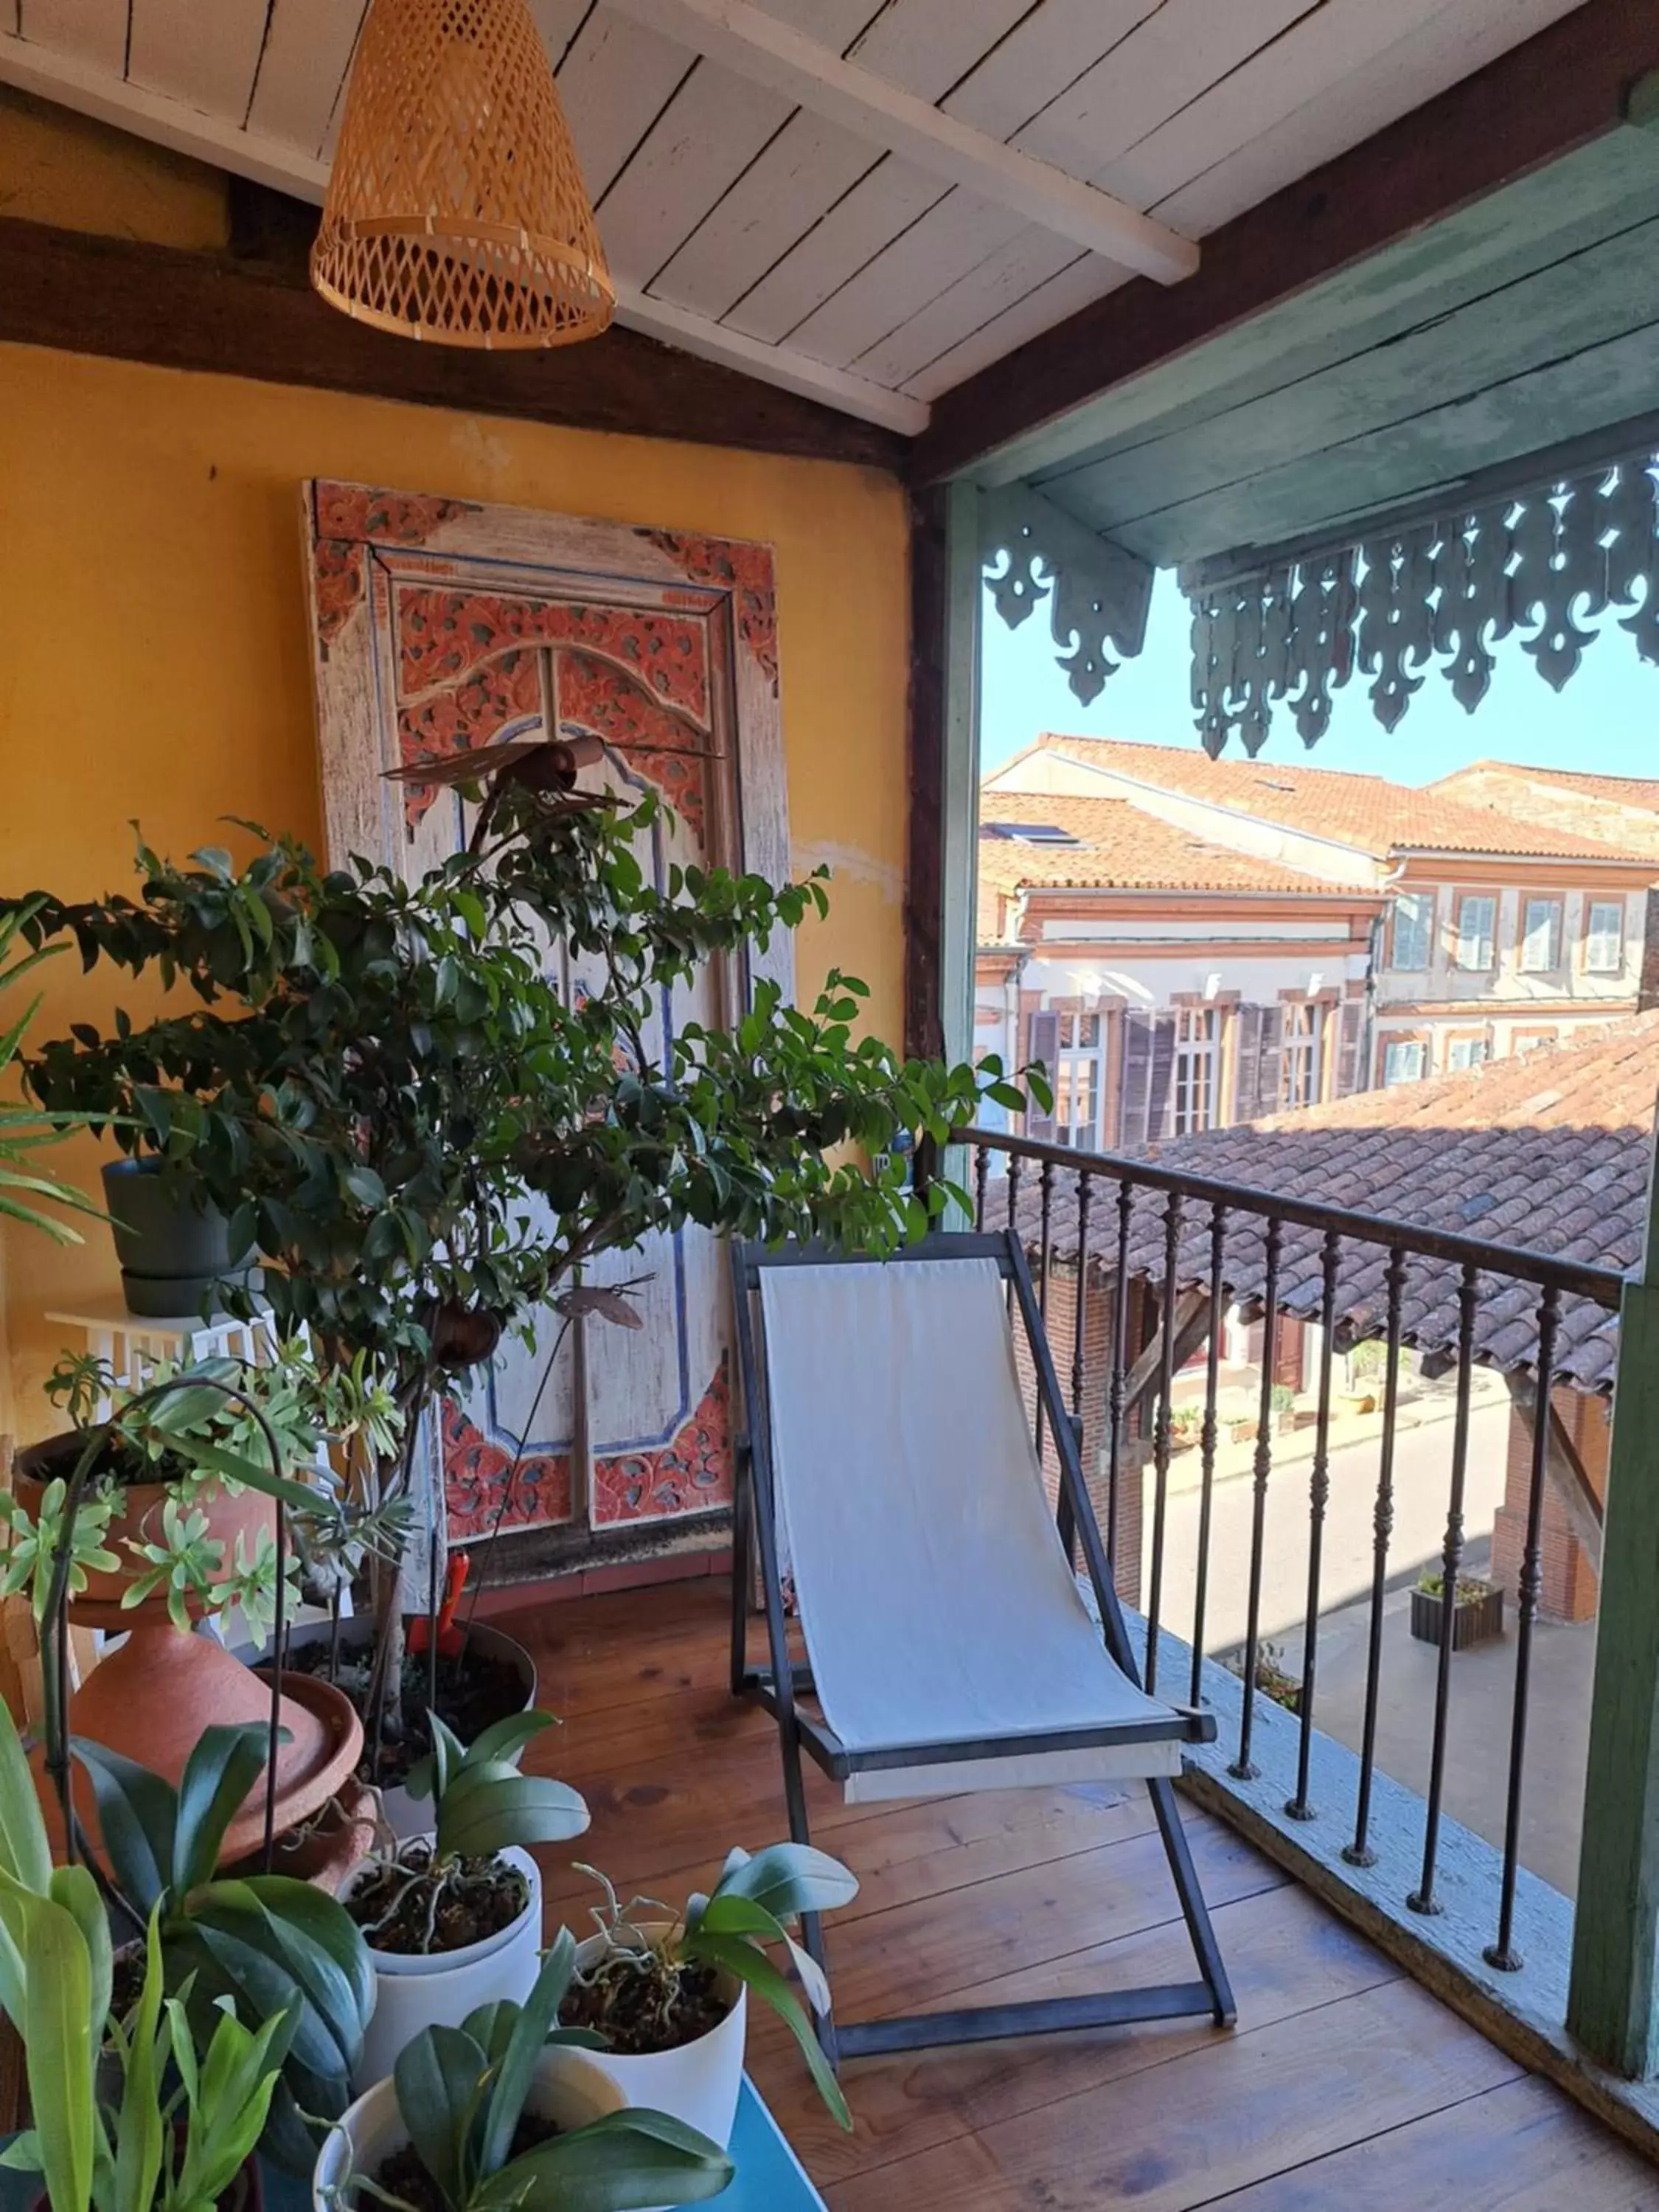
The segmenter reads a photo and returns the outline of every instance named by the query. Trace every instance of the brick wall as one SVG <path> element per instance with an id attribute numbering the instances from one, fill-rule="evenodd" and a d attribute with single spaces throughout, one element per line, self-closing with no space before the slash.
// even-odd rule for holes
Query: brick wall
<path id="1" fill-rule="evenodd" d="M 1589 1559 L 1576 1536 L 1555 1483 L 1547 1480 L 1542 1516 L 1540 1614 L 1553 1620 L 1582 1621 L 1595 1617 L 1599 1583 Z M 1493 1577 L 1514 1597 L 1518 1594 L 1531 1474 L 1532 1443 L 1518 1413 L 1512 1409 L 1509 1425 L 1504 1500 L 1495 1518 L 1492 1547 Z M 1561 1387 L 1554 1395 L 1555 1409 L 1599 1494 L 1605 1495 L 1610 1430 L 1606 1401 Z"/>
<path id="2" fill-rule="evenodd" d="M 1102 1462 L 1109 1437 L 1108 1398 L 1112 1364 L 1114 1299 L 1098 1275 L 1091 1275 L 1085 1310 L 1085 1343 L 1083 1467 L 1103 1537 L 1107 1531 L 1110 1484 Z M 1132 1607 L 1139 1602 L 1141 1540 L 1140 1451 L 1138 1445 L 1125 1454 L 1124 1477 L 1120 1485 L 1115 1578 L 1120 1597 Z M 1077 1275 L 1074 1268 L 1051 1267 L 1047 1308 L 1047 1332 L 1064 1400 L 1070 1406 L 1077 1318 Z M 1029 1407 L 1036 1407 L 1035 1378 L 1021 1330 L 1016 1329 L 1017 1356 Z M 1045 1437 L 1044 1471 L 1051 1499 L 1058 1496 L 1059 1465 L 1052 1442 Z M 1131 1359 L 1137 1346 L 1132 1314 Z"/>

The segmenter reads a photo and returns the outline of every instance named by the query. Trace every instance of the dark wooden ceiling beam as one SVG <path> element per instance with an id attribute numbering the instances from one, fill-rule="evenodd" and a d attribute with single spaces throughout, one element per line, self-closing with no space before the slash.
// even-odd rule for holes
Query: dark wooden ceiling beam
<path id="1" fill-rule="evenodd" d="M 912 480 L 921 484 L 961 472 L 1109 390 L 1620 125 L 1636 82 L 1659 67 L 1659 8 L 1655 0 L 1586 0 L 1586 3 L 1480 70 L 1205 238 L 1200 272 L 1171 288 L 1137 278 L 969 379 L 935 401 L 931 425 L 911 448 Z"/>
<path id="2" fill-rule="evenodd" d="M 181 369 L 205 371 L 563 426 L 899 469 L 907 441 L 886 430 L 620 327 L 580 346 L 526 353 L 484 353 L 420 343 L 372 331 L 324 304 L 294 262 L 210 254 L 0 219 L 0 339 Z"/>

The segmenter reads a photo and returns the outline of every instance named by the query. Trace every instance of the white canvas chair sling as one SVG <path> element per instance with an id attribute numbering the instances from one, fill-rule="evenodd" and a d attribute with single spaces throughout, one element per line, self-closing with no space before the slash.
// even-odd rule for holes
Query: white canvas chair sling
<path id="1" fill-rule="evenodd" d="M 1200 1973 L 1196 1982 L 822 2027 L 831 2058 L 1015 2034 L 1205 2014 L 1230 2025 L 1234 2003 L 1170 1786 L 1185 1743 L 1213 1740 L 1213 1717 L 1166 1705 L 1142 1691 L 1021 1245 L 1007 1233 L 935 1234 L 888 1262 L 861 1261 L 807 1246 L 733 1246 L 734 1288 L 749 1435 L 739 1443 L 735 1516 L 732 1675 L 733 1692 L 753 1695 L 777 1720 L 792 1835 L 810 1842 L 800 1760 L 803 1750 L 855 1800 L 1112 1778 L 1146 1782 Z M 1010 1288 L 1060 1464 L 1060 1513 L 1051 1517 L 1014 1358 Z M 758 1559 L 770 1663 L 751 1669 L 746 1650 L 750 1591 Z M 786 1533 L 807 1660 L 789 1659 L 780 1539 Z M 1100 1613 L 1092 1620 L 1066 1555 L 1073 1539 L 1081 1546 Z M 821 1929 L 807 1926 L 806 1946 L 824 1966 Z"/>

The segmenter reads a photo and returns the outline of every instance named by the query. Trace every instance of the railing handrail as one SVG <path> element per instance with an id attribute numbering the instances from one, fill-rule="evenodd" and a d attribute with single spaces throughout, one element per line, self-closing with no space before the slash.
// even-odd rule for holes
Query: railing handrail
<path id="1" fill-rule="evenodd" d="M 1364 1242 L 1510 1277 L 1587 1298 L 1607 1310 L 1618 1311 L 1626 1279 L 1618 1269 L 1573 1260 L 1287 1195 L 1124 1156 L 1049 1143 L 973 1126 L 953 1132 L 952 1142 L 981 1146 L 1036 1162 L 1132 1182 L 1322 1231 L 1331 1231 Z"/>

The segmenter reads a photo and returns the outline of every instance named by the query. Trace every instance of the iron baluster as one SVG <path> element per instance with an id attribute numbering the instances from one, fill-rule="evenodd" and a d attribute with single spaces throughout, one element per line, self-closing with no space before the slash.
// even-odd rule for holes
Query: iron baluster
<path id="1" fill-rule="evenodd" d="M 1442 1609 L 1433 1735 L 1425 1820 L 1423 1866 L 1419 1887 L 1407 1898 L 1411 1910 L 1426 1915 L 1442 1911 L 1433 1890 L 1443 1796 L 1457 1585 L 1464 1544 L 1464 1506 L 1471 1401 L 1474 1325 L 1478 1298 L 1478 1271 L 1472 1263 L 1462 1269 L 1458 1294 L 1459 1315 L 1456 1395 L 1448 1518 L 1443 1557 Z"/>
<path id="2" fill-rule="evenodd" d="M 1523 1962 L 1512 1942 L 1533 1639 L 1542 1585 L 1541 1559 L 1542 1520 L 1552 1415 L 1553 1370 L 1559 1317 L 1559 1291 L 1553 1286 L 1545 1289 L 1540 1305 L 1535 1401 L 1527 1521 L 1517 1595 L 1517 1642 L 1498 1941 L 1483 1952 L 1486 1963 L 1504 1972 L 1517 1971 Z"/>
<path id="3" fill-rule="evenodd" d="M 1006 1211 L 1007 1225 L 1018 1233 L 1018 1208 L 1023 1164 L 1020 1155 L 1013 1154 L 1008 1160 Z M 1016 1308 L 1012 1283 L 1006 1291 L 1007 1308 L 1012 1323 Z"/>
<path id="4" fill-rule="evenodd" d="M 985 1223 L 989 1164 L 989 1149 L 981 1141 L 975 1148 L 975 1224 L 976 1229 L 982 1230 Z"/>
<path id="5" fill-rule="evenodd" d="M 1089 1259 L 1088 1244 L 1092 1196 L 1092 1177 L 1085 1171 L 1079 1176 L 1078 1195 L 1078 1239 L 1073 1343 L 1071 1382 L 1071 1413 L 1085 1484 L 1089 1481 L 1089 1470 L 1084 1455 L 1085 1366 Z M 1062 1486 L 1057 1522 L 1068 1559 L 1074 1563 L 1075 1528 L 1070 1503 Z"/>
<path id="6" fill-rule="evenodd" d="M 1224 1278 L 1227 1208 L 1218 1203 L 1212 1209 L 1206 1373 L 1200 1451 L 1201 1469 L 1189 1702 L 1196 1707 L 1200 1702 L 1214 1470 L 1218 1437 L 1218 1372 L 1222 1335 L 1224 1323 Z"/>
<path id="7" fill-rule="evenodd" d="M 1053 1162 L 1046 1160 L 1042 1164 L 1039 1180 L 1040 1208 L 1039 1261 L 1036 1289 L 1039 1316 L 1046 1335 L 1052 1237 L 1052 1206 L 1054 1170 Z M 1037 1395 L 1035 1434 L 1038 1460 L 1042 1461 L 1045 1430 L 1045 1409 L 1041 1391 Z"/>
<path id="8" fill-rule="evenodd" d="M 1394 1465 L 1404 1291 L 1407 1261 L 1403 1249 L 1392 1249 L 1387 1271 L 1387 1343 L 1382 1430 L 1374 1519 L 1374 1551 L 1364 1723 L 1354 1839 L 1342 1855 L 1351 1864 L 1367 1868 L 1376 1862 L 1368 1838 L 1378 1712 L 1388 1555 L 1394 1516 Z"/>
<path id="9" fill-rule="evenodd" d="M 1107 1551 L 1116 1587 L 1116 1557 L 1120 1510 L 1121 1466 L 1126 1406 L 1130 1293 L 1129 1287 L 1129 1260 L 1133 1198 L 1133 1185 L 1126 1178 L 1120 1180 L 1118 1188 L 1118 1226 L 1114 1292 L 1112 1366 L 1109 1390 L 1109 1443 Z"/>
<path id="10" fill-rule="evenodd" d="M 1329 1229 L 1324 1237 L 1322 1258 L 1321 1346 L 1316 1443 L 1310 1482 L 1310 1544 L 1307 1603 L 1304 1619 L 1303 1674 L 1299 1705 L 1300 1733 L 1296 1793 L 1285 1808 L 1290 1817 L 1306 1821 L 1316 1816 L 1309 1798 L 1316 1686 L 1323 1535 L 1330 1486 L 1329 1435 L 1334 1349 L 1340 1243 L 1337 1232 Z"/>
<path id="11" fill-rule="evenodd" d="M 1254 1489 L 1243 1706 L 1238 1753 L 1231 1771 L 1237 1779 L 1252 1779 L 1257 1772 L 1251 1753 L 1260 1639 L 1260 1621 L 1267 1487 L 1271 1468 L 1272 1398 L 1278 1342 L 1278 1297 L 1283 1224 L 1277 1214 L 1270 1217 L 1266 1231 L 1262 1358 L 1256 1443 L 1254 1461 Z"/>
<path id="12" fill-rule="evenodd" d="M 1170 1194 L 1165 1206 L 1164 1271 L 1161 1323 L 1162 1339 L 1158 1407 L 1154 1426 L 1154 1502 L 1151 1575 L 1147 1613 L 1146 1686 L 1150 1694 L 1156 1692 L 1167 1510 L 1168 1478 L 1172 1437 L 1172 1395 L 1175 1373 L 1180 1243 L 1183 1204 L 1179 1194 Z"/>

